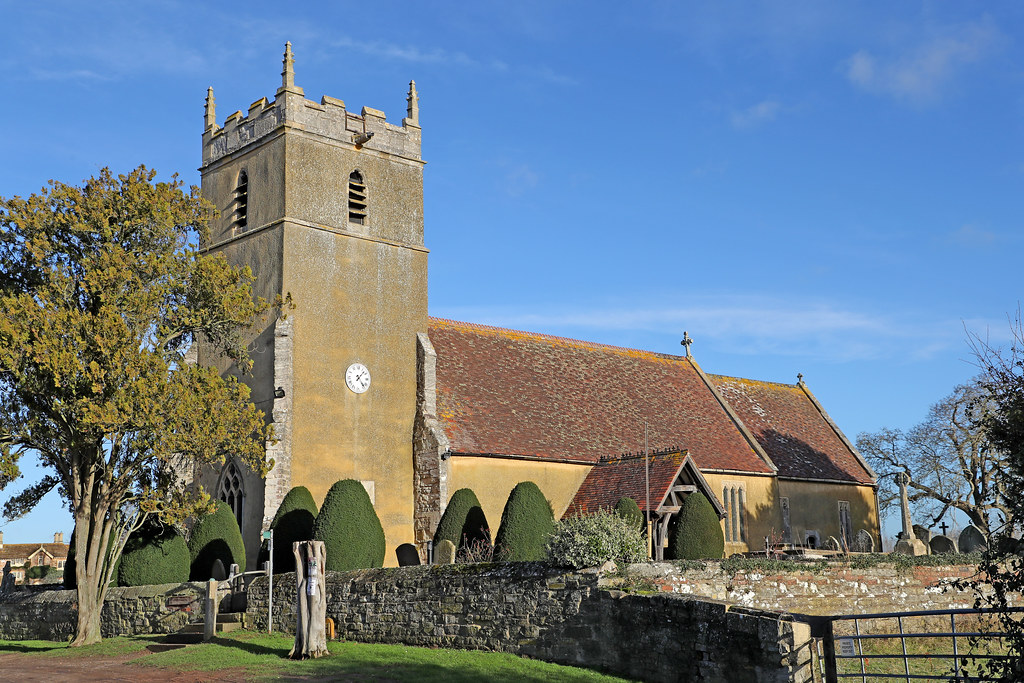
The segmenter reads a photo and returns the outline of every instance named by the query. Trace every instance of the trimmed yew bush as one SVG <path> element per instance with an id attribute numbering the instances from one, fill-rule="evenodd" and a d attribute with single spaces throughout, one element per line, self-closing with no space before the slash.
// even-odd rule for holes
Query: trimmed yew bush
<path id="1" fill-rule="evenodd" d="M 491 545 L 490 529 L 486 517 L 476 496 L 470 488 L 464 488 L 456 491 L 452 496 L 439 523 L 433 539 L 435 547 L 443 540 L 450 540 L 459 549 L 476 546 L 480 544 Z"/>
<path id="2" fill-rule="evenodd" d="M 621 497 L 614 508 L 615 513 L 634 526 L 639 530 L 643 530 L 645 525 L 644 522 L 644 516 L 635 500 L 629 497 Z"/>
<path id="3" fill-rule="evenodd" d="M 274 533 L 274 548 L 273 567 L 275 573 L 295 572 L 295 562 L 293 548 L 293 543 L 299 541 L 308 541 L 313 539 L 313 527 L 318 511 L 315 501 L 309 490 L 303 486 L 298 486 L 291 489 L 283 499 L 270 526 Z M 266 549 L 261 550 L 261 558 L 266 559 Z"/>
<path id="4" fill-rule="evenodd" d="M 719 518 L 711 504 L 702 492 L 688 494 L 670 530 L 667 558 L 693 560 L 722 558 L 724 553 L 724 536 Z"/>
<path id="5" fill-rule="evenodd" d="M 352 479 L 337 481 L 328 492 L 313 525 L 313 540 L 325 541 L 326 550 L 326 569 L 330 571 L 345 571 L 364 568 L 382 567 L 385 553 L 385 534 L 365 488 L 359 481 Z"/>
<path id="6" fill-rule="evenodd" d="M 645 541 L 639 527 L 632 520 L 628 520 L 616 512 L 601 509 L 591 515 L 565 518 L 555 524 L 554 531 L 548 541 L 548 553 L 550 561 L 557 566 L 579 568 L 598 566 L 610 560 L 631 563 L 645 560 L 647 554 Z"/>
<path id="7" fill-rule="evenodd" d="M 537 485 L 529 481 L 518 483 L 511 492 L 504 508 L 499 529 L 495 541 L 494 558 L 500 561 L 536 561 L 545 560 L 547 556 L 546 543 L 554 528 L 554 516 L 550 505 Z"/>
<path id="8" fill-rule="evenodd" d="M 126 543 L 117 568 L 117 586 L 136 586 L 186 582 L 190 577 L 190 555 L 185 539 L 171 526 L 154 520 L 147 522 L 139 529 L 131 535 Z"/>
<path id="9" fill-rule="evenodd" d="M 215 511 L 200 518 L 193 528 L 188 541 L 188 547 L 190 555 L 190 581 L 205 581 L 211 578 L 214 562 L 220 558 L 225 570 L 229 570 L 231 564 L 235 563 L 239 565 L 239 571 L 245 571 L 246 561 L 244 545 L 239 527 L 233 511 L 225 502 L 217 500 L 215 504 Z"/>

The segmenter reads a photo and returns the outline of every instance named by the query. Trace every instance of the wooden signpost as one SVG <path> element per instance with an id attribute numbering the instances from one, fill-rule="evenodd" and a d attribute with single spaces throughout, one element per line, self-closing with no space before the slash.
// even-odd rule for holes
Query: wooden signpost
<path id="1" fill-rule="evenodd" d="M 329 654 L 326 642 L 325 547 L 323 541 L 294 542 L 293 547 L 296 563 L 297 593 L 297 622 L 295 632 L 295 643 L 288 657 L 295 659 L 317 658 Z"/>

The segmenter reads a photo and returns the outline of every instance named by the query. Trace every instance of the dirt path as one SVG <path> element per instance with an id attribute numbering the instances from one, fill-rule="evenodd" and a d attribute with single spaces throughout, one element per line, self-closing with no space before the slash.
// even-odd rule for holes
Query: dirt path
<path id="1" fill-rule="evenodd" d="M 0 667 L 5 679 L 21 683 L 40 681 L 106 682 L 187 683 L 243 683 L 251 679 L 243 669 L 223 669 L 211 672 L 185 672 L 155 668 L 133 664 L 133 660 L 147 656 L 146 651 L 115 658 L 89 657 L 76 658 L 56 657 L 43 657 L 14 653 L 0 654 Z"/>

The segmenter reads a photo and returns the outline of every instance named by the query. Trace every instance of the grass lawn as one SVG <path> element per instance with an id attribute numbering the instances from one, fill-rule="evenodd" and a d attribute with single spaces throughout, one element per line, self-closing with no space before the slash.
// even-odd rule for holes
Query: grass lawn
<path id="1" fill-rule="evenodd" d="M 585 682 L 608 682 L 629 680 L 587 670 L 526 659 L 503 653 L 420 648 L 397 645 L 383 645 L 336 642 L 328 643 L 332 656 L 316 660 L 294 661 L 285 658 L 293 643 L 293 637 L 241 631 L 225 635 L 207 643 L 173 651 L 147 654 L 130 660 L 133 665 L 181 671 L 211 671 L 229 669 L 244 671 L 253 678 L 267 680 L 286 678 L 293 681 L 308 677 L 366 681 L 468 682 L 472 681 Z M 128 638 L 111 638 L 93 646 L 74 648 L 48 641 L 0 641 L 0 654 L 18 653 L 35 658 L 100 658 L 123 657 L 143 651 L 149 644 L 160 641 L 159 635 Z"/>

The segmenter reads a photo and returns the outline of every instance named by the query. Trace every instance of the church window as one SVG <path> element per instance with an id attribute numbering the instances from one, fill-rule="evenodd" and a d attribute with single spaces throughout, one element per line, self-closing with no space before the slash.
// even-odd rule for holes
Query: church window
<path id="1" fill-rule="evenodd" d="M 246 170 L 243 169 L 239 174 L 238 183 L 235 192 L 235 200 L 234 227 L 239 231 L 244 231 L 247 225 L 248 184 L 248 178 Z"/>
<path id="2" fill-rule="evenodd" d="M 850 505 L 849 501 L 838 501 L 838 507 L 841 537 L 841 541 L 845 548 L 849 548 L 853 541 L 852 521 L 850 513 Z"/>
<path id="3" fill-rule="evenodd" d="M 230 462 L 225 468 L 222 474 L 218 491 L 218 498 L 226 503 L 232 510 L 241 529 L 242 527 L 242 519 L 244 495 L 244 489 L 241 475 L 234 462 Z"/>
<path id="4" fill-rule="evenodd" d="M 723 487 L 723 501 L 726 512 L 726 516 L 724 521 L 726 542 L 735 543 L 747 542 L 747 533 L 745 515 L 745 487 L 738 483 L 725 483 Z"/>
<path id="5" fill-rule="evenodd" d="M 367 214 L 367 192 L 365 183 L 362 174 L 357 170 L 351 173 L 349 178 L 348 195 L 348 200 L 349 222 L 355 224 L 364 225 Z"/>

